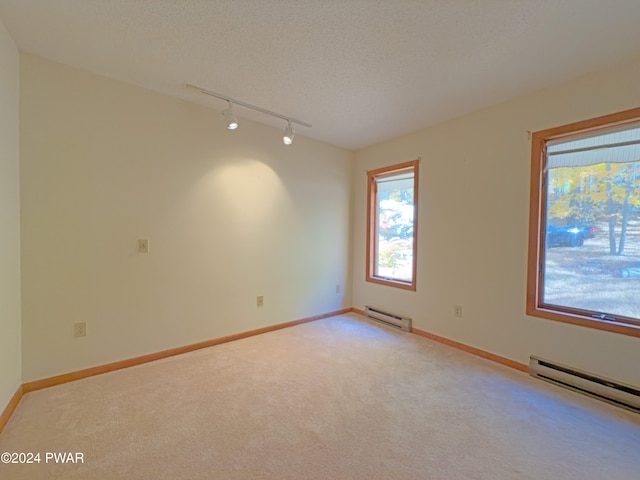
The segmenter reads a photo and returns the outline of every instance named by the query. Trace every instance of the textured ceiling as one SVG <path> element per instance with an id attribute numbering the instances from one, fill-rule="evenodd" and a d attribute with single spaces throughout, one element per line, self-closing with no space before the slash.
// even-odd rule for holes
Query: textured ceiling
<path id="1" fill-rule="evenodd" d="M 562 81 L 640 56 L 640 0 L 54 0 L 0 0 L 0 17 L 21 50 L 221 110 L 226 107 L 225 102 L 185 89 L 186 82 L 314 124 L 312 128 L 297 127 L 297 133 L 354 150 L 423 128 L 427 126 Z M 284 122 L 238 107 L 237 115 L 284 128 Z"/>

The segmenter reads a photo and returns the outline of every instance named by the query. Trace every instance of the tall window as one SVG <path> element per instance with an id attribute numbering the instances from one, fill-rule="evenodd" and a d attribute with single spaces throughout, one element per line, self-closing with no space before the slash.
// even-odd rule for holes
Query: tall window
<path id="1" fill-rule="evenodd" d="M 533 315 L 640 337 L 640 108 L 625 112 L 535 133 L 532 137 L 532 175 L 527 313 Z"/>
<path id="2" fill-rule="evenodd" d="M 416 287 L 417 216 L 418 194 L 418 161 L 416 160 L 368 172 L 367 262 L 366 281 L 383 284 L 415 291 Z"/>

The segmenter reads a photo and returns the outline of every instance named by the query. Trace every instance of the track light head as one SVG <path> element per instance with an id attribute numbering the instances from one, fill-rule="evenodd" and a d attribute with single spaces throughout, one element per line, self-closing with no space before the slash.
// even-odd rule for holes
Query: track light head
<path id="1" fill-rule="evenodd" d="M 290 121 L 288 121 L 287 128 L 286 126 L 283 138 L 283 143 L 286 145 L 290 145 L 292 144 L 295 133 Z"/>
<path id="2" fill-rule="evenodd" d="M 239 124 L 237 118 L 233 112 L 233 103 L 230 101 L 228 101 L 228 108 L 221 113 L 225 118 L 227 122 L 227 129 L 234 130 L 238 128 Z"/>

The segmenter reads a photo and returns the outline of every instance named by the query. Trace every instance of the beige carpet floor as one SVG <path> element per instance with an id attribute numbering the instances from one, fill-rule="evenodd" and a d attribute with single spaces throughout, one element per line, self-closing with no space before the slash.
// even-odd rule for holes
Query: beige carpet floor
<path id="1" fill-rule="evenodd" d="M 515 371 L 414 335 L 373 324 L 356 315 L 342 315 L 31 393 L 25 396 L 0 437 L 0 452 L 41 452 L 41 464 L 20 465 L 0 464 L 0 479 L 128 479 L 339 479 L 490 479 L 583 480 L 640 479 L 640 416 L 582 395 L 570 392 Z M 82 452 L 85 464 L 44 463 L 45 452 Z"/>

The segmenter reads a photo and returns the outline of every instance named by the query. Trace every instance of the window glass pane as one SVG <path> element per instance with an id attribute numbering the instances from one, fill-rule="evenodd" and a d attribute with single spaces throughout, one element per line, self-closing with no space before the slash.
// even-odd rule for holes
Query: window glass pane
<path id="1" fill-rule="evenodd" d="M 640 319 L 640 181 L 640 161 L 626 161 L 622 163 L 605 163 L 609 158 L 604 152 L 600 163 L 591 164 L 595 150 L 587 150 L 588 161 L 581 162 L 578 156 L 574 156 L 573 166 L 550 168 L 547 173 L 546 186 L 546 228 L 544 242 L 543 279 L 542 303 L 612 316 L 622 316 Z M 572 147 L 580 147 L 581 142 L 573 142 Z"/>
<path id="2" fill-rule="evenodd" d="M 410 282 L 412 282 L 413 257 L 414 207 L 414 172 L 405 172 L 400 174 L 387 176 L 376 179 L 377 187 L 377 215 L 376 219 L 378 235 L 376 241 L 376 248 L 377 256 L 375 266 L 375 276 Z"/>

